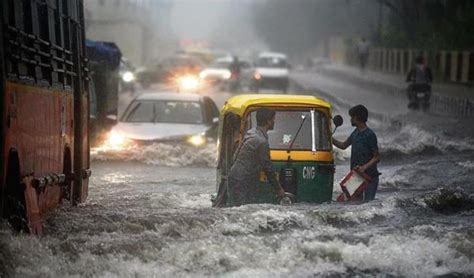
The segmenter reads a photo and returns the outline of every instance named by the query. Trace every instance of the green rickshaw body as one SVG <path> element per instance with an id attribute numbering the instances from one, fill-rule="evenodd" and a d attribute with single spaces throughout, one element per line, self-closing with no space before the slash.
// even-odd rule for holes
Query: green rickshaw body
<path id="1" fill-rule="evenodd" d="M 299 161 L 291 163 L 291 168 L 295 171 L 296 175 L 296 198 L 296 202 L 315 203 L 322 203 L 332 200 L 334 173 L 334 164 L 325 162 L 305 161 Z M 257 185 L 258 196 L 256 196 L 256 203 L 273 203 L 277 205 L 278 201 L 275 197 L 276 193 L 274 189 L 267 181 L 267 179 L 262 172 L 261 178 Z M 278 176 L 284 175 L 277 169 L 286 169 L 288 166 L 286 161 L 276 161 L 272 163 L 277 171 Z"/>

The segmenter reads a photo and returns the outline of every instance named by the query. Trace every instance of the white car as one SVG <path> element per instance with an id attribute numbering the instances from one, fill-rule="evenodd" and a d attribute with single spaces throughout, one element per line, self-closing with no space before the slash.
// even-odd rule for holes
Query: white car
<path id="1" fill-rule="evenodd" d="M 231 72 L 229 69 L 229 67 L 232 62 L 232 57 L 224 57 L 216 59 L 210 65 L 200 72 L 200 78 L 205 80 L 216 81 L 225 81 L 231 78 Z"/>
<path id="2" fill-rule="evenodd" d="M 233 61 L 233 56 L 225 56 L 227 57 L 222 57 L 215 60 L 207 67 L 201 71 L 200 76 L 201 79 L 215 81 L 227 81 L 233 76 L 229 68 Z M 241 71 L 248 70 L 251 66 L 249 62 L 245 60 L 239 58 L 239 62 Z"/>
<path id="3" fill-rule="evenodd" d="M 201 96 L 196 94 L 168 92 L 153 92 L 141 94 L 137 97 L 129 104 L 119 122 L 111 130 L 106 141 L 105 146 L 111 149 L 120 149 L 135 146 L 145 145 L 157 142 L 179 143 L 180 144 L 184 143 L 196 146 L 201 146 L 216 137 L 219 112 L 213 100 L 206 96 Z"/>
<path id="4" fill-rule="evenodd" d="M 259 54 L 256 62 L 254 72 L 252 78 L 251 84 L 251 88 L 257 92 L 262 88 L 274 89 L 278 89 L 287 92 L 289 84 L 289 66 L 287 62 L 287 56 L 284 54 L 272 52 L 264 52 Z"/>

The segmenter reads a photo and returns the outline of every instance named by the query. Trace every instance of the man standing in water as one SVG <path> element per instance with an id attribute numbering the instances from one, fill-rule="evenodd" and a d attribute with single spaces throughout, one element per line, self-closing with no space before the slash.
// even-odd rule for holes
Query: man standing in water
<path id="1" fill-rule="evenodd" d="M 357 45 L 357 49 L 360 66 L 361 72 L 365 72 L 365 70 L 367 63 L 369 55 L 369 45 L 368 41 L 364 38 L 362 38 Z"/>
<path id="2" fill-rule="evenodd" d="M 238 206 L 251 203 L 255 203 L 257 184 L 259 180 L 260 172 L 264 171 L 271 185 L 275 188 L 278 197 L 284 196 L 284 191 L 276 178 L 275 172 L 270 157 L 270 151 L 267 131 L 273 129 L 275 121 L 275 111 L 268 108 L 259 108 L 256 113 L 257 127 L 250 130 L 245 134 L 243 141 L 237 150 L 234 156 L 234 162 L 230 170 L 228 178 L 228 203 L 232 206 Z"/>
<path id="3" fill-rule="evenodd" d="M 351 124 L 356 127 L 356 128 L 349 137 L 343 142 L 337 140 L 333 138 L 333 144 L 340 149 L 346 149 L 347 147 L 352 145 L 351 154 L 351 168 L 361 173 L 366 173 L 371 179 L 371 180 L 367 188 L 364 192 L 362 198 L 365 201 L 374 200 L 379 181 L 379 173 L 377 168 L 377 164 L 380 160 L 377 142 L 377 136 L 366 124 L 368 117 L 368 111 L 366 107 L 362 105 L 356 105 L 349 110 L 349 114 L 351 118 Z"/>

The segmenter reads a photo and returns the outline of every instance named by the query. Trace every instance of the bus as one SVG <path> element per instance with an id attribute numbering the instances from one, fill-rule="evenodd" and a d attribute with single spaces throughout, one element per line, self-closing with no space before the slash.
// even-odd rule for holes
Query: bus
<path id="1" fill-rule="evenodd" d="M 0 144 L 2 152 L 0 163 L 0 213 L 14 229 L 33 233 L 41 234 L 45 218 L 49 212 L 61 204 L 68 203 L 75 205 L 85 200 L 88 194 L 88 181 L 91 173 L 90 168 L 88 123 L 89 117 L 88 71 L 85 50 L 85 40 L 83 0 L 1 0 L 0 7 L 0 111 L 2 120 L 0 127 Z"/>

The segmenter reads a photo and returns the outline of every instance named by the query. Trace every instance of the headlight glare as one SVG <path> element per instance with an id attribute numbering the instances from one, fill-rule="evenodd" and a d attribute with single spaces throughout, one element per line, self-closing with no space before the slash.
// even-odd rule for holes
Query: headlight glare
<path id="1" fill-rule="evenodd" d="M 205 144 L 206 143 L 206 139 L 205 138 L 202 134 L 197 134 L 199 135 L 194 135 L 189 138 L 188 141 L 191 144 L 195 146 L 200 146 Z"/>
<path id="2" fill-rule="evenodd" d="M 223 75 L 224 79 L 230 79 L 232 75 L 230 71 L 226 71 Z"/>
<path id="3" fill-rule="evenodd" d="M 106 148 L 116 150 L 124 148 L 126 146 L 127 140 L 124 135 L 120 133 L 115 131 L 112 131 L 108 134 L 105 145 Z"/>
<path id="4" fill-rule="evenodd" d="M 122 75 L 122 80 L 127 83 L 132 82 L 134 79 L 135 81 L 135 76 L 132 72 L 128 71 L 126 72 Z"/>
<path id="5" fill-rule="evenodd" d="M 186 77 L 179 78 L 178 82 L 180 88 L 186 91 L 194 90 L 198 89 L 199 85 L 199 80 L 193 76 L 184 76 Z"/>

